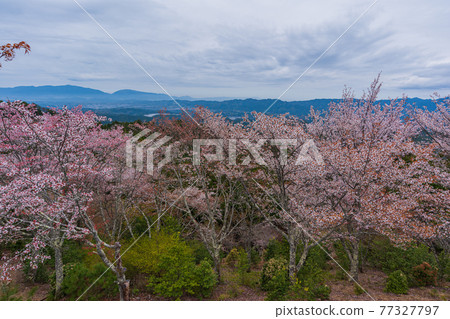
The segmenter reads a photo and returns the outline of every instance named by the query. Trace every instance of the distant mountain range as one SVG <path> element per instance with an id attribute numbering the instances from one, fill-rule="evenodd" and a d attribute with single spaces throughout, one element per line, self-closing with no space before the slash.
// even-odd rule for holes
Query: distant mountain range
<path id="1" fill-rule="evenodd" d="M 92 104 L 108 102 L 109 103 L 113 102 L 115 103 L 123 101 L 149 101 L 170 100 L 171 98 L 165 94 L 149 93 L 126 89 L 117 91 L 111 94 L 99 90 L 69 85 L 65 85 L 63 86 L 20 86 L 12 88 L 0 88 L 0 98 L 5 99 L 14 100 L 18 99 L 25 100 L 31 100 L 42 103 L 53 105 L 58 105 L 62 103 L 79 103 L 77 104 L 87 103 Z M 191 97 L 183 97 L 189 100 Z"/>
<path id="2" fill-rule="evenodd" d="M 22 86 L 11 88 L 0 88 L 0 100 L 21 100 L 43 106 L 49 106 L 60 107 L 64 105 L 70 106 L 81 105 L 86 109 L 90 109 L 101 115 L 105 115 L 115 120 L 121 121 L 148 120 L 163 109 L 172 114 L 179 114 L 182 110 L 168 95 L 144 92 L 126 89 L 117 91 L 113 93 L 107 93 L 100 90 L 69 85 L 63 86 Z M 189 109 L 199 105 L 207 107 L 213 111 L 220 112 L 233 119 L 251 111 L 263 112 L 274 103 L 275 99 L 249 99 L 215 100 L 206 99 L 196 100 L 188 96 L 174 97 L 182 107 Z M 324 109 L 332 102 L 339 99 L 314 99 L 305 101 L 277 101 L 267 113 L 272 114 L 278 114 L 287 113 L 301 117 L 307 116 L 312 105 L 317 109 Z M 429 99 L 411 98 L 407 102 L 421 106 L 433 107 L 434 103 Z"/>

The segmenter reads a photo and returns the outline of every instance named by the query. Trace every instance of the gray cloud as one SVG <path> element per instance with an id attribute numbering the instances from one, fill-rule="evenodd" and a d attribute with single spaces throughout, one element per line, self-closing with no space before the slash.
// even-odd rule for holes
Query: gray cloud
<path id="1" fill-rule="evenodd" d="M 275 98 L 289 86 L 359 15 L 372 1 L 300 1 L 290 0 L 274 1 L 194 0 L 190 1 L 136 0 L 127 1 L 79 0 L 84 7 L 172 94 L 202 97 L 217 96 Z M 353 87 L 358 95 L 381 70 L 384 84 L 383 97 L 403 95 L 427 97 L 437 89 L 444 95 L 450 93 L 450 83 L 448 76 L 450 69 L 450 43 L 448 37 L 450 7 L 445 0 L 434 1 L 402 0 L 398 1 L 379 1 L 283 98 L 289 100 L 339 96 L 344 84 Z M 0 43 L 26 40 L 33 49 L 29 56 L 18 54 L 15 61 L 4 63 L 0 75 L 0 86 L 63 84 L 72 84 L 92 87 L 110 92 L 123 88 L 157 92 L 162 92 L 80 9 L 73 1 L 41 0 L 18 0 L 14 2 L 0 0 Z"/>

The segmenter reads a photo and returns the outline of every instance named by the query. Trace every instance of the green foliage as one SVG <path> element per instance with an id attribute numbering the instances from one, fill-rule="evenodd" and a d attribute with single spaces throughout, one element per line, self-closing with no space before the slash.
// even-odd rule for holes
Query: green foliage
<path id="1" fill-rule="evenodd" d="M 52 273 L 51 269 L 54 269 L 55 261 L 54 254 L 54 250 L 49 247 L 46 248 L 46 254 L 51 257 L 43 263 L 38 265 L 37 269 L 32 269 L 29 264 L 24 264 L 23 270 L 28 279 L 35 283 L 50 283 Z M 63 264 L 76 263 L 84 262 L 87 257 L 87 252 L 83 250 L 81 242 L 77 241 L 70 240 L 66 240 L 63 244 L 62 249 L 62 256 Z M 97 257 L 95 263 L 97 263 L 100 261 Z"/>
<path id="2" fill-rule="evenodd" d="M 387 277 L 385 291 L 387 292 L 391 292 L 397 294 L 407 294 L 408 290 L 408 281 L 407 276 L 400 270 L 398 270 L 393 272 Z"/>
<path id="3" fill-rule="evenodd" d="M 450 281 L 450 255 L 443 250 L 439 255 L 439 264 L 442 270 L 441 273 L 442 274 L 442 278 L 438 278 L 448 281 Z"/>
<path id="4" fill-rule="evenodd" d="M 319 284 L 322 284 L 325 279 L 326 272 L 325 271 L 328 266 L 327 262 L 329 258 L 326 252 L 319 246 L 314 246 L 316 247 L 311 248 L 306 259 L 304 264 L 300 270 L 297 277 L 309 287 L 311 288 Z"/>
<path id="5" fill-rule="evenodd" d="M 259 271 L 249 271 L 251 272 L 246 272 L 239 275 L 239 281 L 241 285 L 249 287 L 255 289 L 260 286 L 261 272 Z"/>
<path id="6" fill-rule="evenodd" d="M 394 246 L 387 238 L 378 238 L 373 241 L 369 248 L 368 259 L 368 263 L 388 274 L 397 270 L 400 270 L 407 276 L 409 285 L 411 286 L 416 284 L 412 275 L 412 271 L 414 267 L 423 263 L 426 262 L 434 266 L 435 262 L 433 255 L 426 246 L 422 244 L 418 245 L 414 245 L 404 248 Z"/>
<path id="7" fill-rule="evenodd" d="M 192 288 L 195 296 L 207 297 L 211 296 L 212 293 L 217 283 L 217 277 L 211 265 L 207 260 L 202 260 L 199 265 L 198 265 L 193 268 Z"/>
<path id="8" fill-rule="evenodd" d="M 62 255 L 63 264 L 72 263 L 77 263 L 84 259 L 86 257 L 87 253 L 83 248 L 82 242 L 78 241 L 68 240 L 66 240 L 63 245 L 62 250 L 63 250 Z M 52 257 L 51 261 L 53 265 L 54 263 L 54 257 L 52 252 Z"/>
<path id="9" fill-rule="evenodd" d="M 183 227 L 179 219 L 171 215 L 167 214 L 161 218 L 161 228 L 164 232 L 171 233 L 179 233 L 182 231 Z M 157 217 L 155 215 L 155 221 Z"/>
<path id="10" fill-rule="evenodd" d="M 118 296 L 118 288 L 115 282 L 116 278 L 112 271 L 108 270 L 104 275 L 102 275 L 107 268 L 104 264 L 100 263 L 97 264 L 92 267 L 88 267 L 82 263 L 71 263 L 64 265 L 64 277 L 61 288 L 60 297 L 67 300 L 75 300 L 79 297 L 95 282 L 95 283 L 86 293 L 82 298 L 84 300 L 100 300 Z M 55 277 L 53 273 L 51 280 L 53 288 L 55 284 Z M 49 297 L 50 301 L 55 298 L 53 292 Z"/>
<path id="11" fill-rule="evenodd" d="M 247 252 L 243 248 L 239 248 L 237 258 L 237 266 L 236 264 L 240 284 L 248 287 L 255 288 L 259 285 L 260 276 L 261 276 L 260 272 L 251 271 L 251 261 L 249 260 Z"/>
<path id="12" fill-rule="evenodd" d="M 224 272 L 224 279 L 228 284 L 229 290 L 227 295 L 232 298 L 236 297 L 241 291 L 240 286 L 246 286 L 252 288 L 257 288 L 259 284 L 261 273 L 257 271 L 251 271 L 251 262 L 250 262 L 246 251 L 241 247 L 231 249 L 227 256 L 224 258 L 225 264 L 228 267 L 228 271 Z"/>
<path id="13" fill-rule="evenodd" d="M 259 264 L 261 260 L 261 256 L 257 249 L 256 249 L 253 247 L 252 247 L 250 252 L 251 258 L 251 264 L 255 266 Z"/>
<path id="14" fill-rule="evenodd" d="M 283 240 L 271 239 L 268 244 L 264 254 L 264 260 L 267 261 L 273 258 L 283 258 L 287 260 L 289 259 L 289 244 L 286 239 L 283 238 Z"/>
<path id="15" fill-rule="evenodd" d="M 329 300 L 329 297 L 331 292 L 331 288 L 325 284 L 321 285 L 320 285 L 313 287 L 310 291 L 310 299 L 308 300 Z"/>
<path id="16" fill-rule="evenodd" d="M 295 284 L 291 288 L 291 297 L 302 300 L 328 300 L 331 289 L 324 284 L 326 277 L 327 262 L 329 258 L 326 252 L 320 246 L 316 246 L 311 248 L 306 259 L 304 264 L 297 275 L 298 279 Z M 296 287 L 297 284 L 300 287 Z"/>
<path id="17" fill-rule="evenodd" d="M 154 293 L 170 299 L 179 299 L 185 294 L 193 295 L 199 297 L 208 297 L 211 293 L 216 283 L 216 276 L 209 262 L 205 260 L 196 265 L 193 250 L 175 233 L 167 233 L 162 231 L 153 234 L 151 239 L 148 238 L 142 239 L 133 246 L 123 257 L 124 266 L 127 268 L 127 274 L 134 276 L 140 273 L 146 274 L 148 284 L 148 288 Z"/>
<path id="18" fill-rule="evenodd" d="M 280 257 L 278 258 L 271 258 L 268 262 L 264 264 L 261 275 L 261 288 L 268 292 L 267 299 L 270 300 L 284 300 L 290 284 L 289 282 L 287 262 L 286 259 Z"/>
<path id="19" fill-rule="evenodd" d="M 24 299 L 20 296 L 15 295 L 19 292 L 18 288 L 10 283 L 6 284 L 0 284 L 0 301 L 23 301 Z M 33 287 L 28 291 L 26 301 L 31 301 L 38 288 L 37 286 Z"/>
<path id="20" fill-rule="evenodd" d="M 22 269 L 24 273 L 28 279 L 35 283 L 40 283 L 44 284 L 49 282 L 50 278 L 50 273 L 48 269 L 48 262 L 46 262 L 42 264 L 38 264 L 37 268 L 36 269 L 32 269 L 29 264 L 25 264 Z"/>
<path id="21" fill-rule="evenodd" d="M 334 277 L 336 280 L 346 280 L 348 279 L 348 275 L 341 269 L 339 269 L 341 268 L 337 269 Z"/>
<path id="22" fill-rule="evenodd" d="M 134 218 L 132 226 L 132 230 L 135 235 L 139 235 L 145 232 L 148 232 L 149 225 L 156 224 L 158 216 L 155 209 L 148 209 L 144 209 L 147 216 L 147 220 L 142 216 L 138 216 Z M 173 216 L 167 214 L 160 217 L 161 231 L 168 233 L 179 233 L 182 231 L 183 227 L 178 219 Z M 129 240 L 130 242 L 133 239 L 129 231 L 125 231 L 122 237 L 125 241 Z M 153 233 L 157 233 L 156 226 L 154 226 L 150 229 L 153 237 Z"/>
<path id="23" fill-rule="evenodd" d="M 201 261 L 206 260 L 212 265 L 213 265 L 213 259 L 210 254 L 203 242 L 202 242 L 198 240 L 188 240 L 186 242 L 193 252 L 194 258 L 196 264 L 199 264 Z"/>
<path id="24" fill-rule="evenodd" d="M 436 285 L 437 281 L 437 269 L 433 268 L 429 263 L 425 262 L 423 262 L 423 263 L 414 267 L 413 266 L 412 275 L 413 279 L 416 286 L 427 286 Z"/>
<path id="25" fill-rule="evenodd" d="M 19 240 L 15 241 L 11 241 L 5 242 L 0 243 L 0 252 L 5 251 L 11 251 L 13 252 L 18 251 L 24 248 L 27 242 L 24 240 Z"/>
<path id="26" fill-rule="evenodd" d="M 326 252 L 321 248 L 317 246 L 310 250 L 303 266 L 300 270 L 293 284 L 290 284 L 288 276 L 287 262 L 285 258 L 281 257 L 270 259 L 263 267 L 261 278 L 261 285 L 262 289 L 268 291 L 268 300 L 281 300 L 285 299 L 300 300 L 328 300 L 331 288 L 324 284 L 326 277 L 327 262 L 329 258 Z M 288 245 L 282 241 L 272 241 L 269 245 L 265 255 L 276 255 L 280 256 L 288 254 Z"/>
<path id="27" fill-rule="evenodd" d="M 18 289 L 10 284 L 1 284 L 0 289 L 0 301 L 20 301 L 23 299 L 19 297 L 15 297 L 14 295 L 18 293 Z"/>
<path id="28" fill-rule="evenodd" d="M 243 275 L 244 274 L 249 272 L 251 267 L 247 252 L 242 248 L 239 248 L 238 253 L 237 260 L 237 267 L 239 274 Z"/>
<path id="29" fill-rule="evenodd" d="M 348 271 L 350 268 L 350 261 L 346 252 L 341 241 L 338 240 L 333 243 L 333 245 L 334 251 L 336 255 L 336 258 L 335 258 L 339 265 Z"/>
<path id="30" fill-rule="evenodd" d="M 292 300 L 306 300 L 310 301 L 325 300 L 329 300 L 329 296 L 331 292 L 330 287 L 324 284 L 318 285 L 312 286 L 314 287 L 309 287 L 303 282 L 297 278 L 291 286 L 287 295 L 287 299 Z"/>
<path id="31" fill-rule="evenodd" d="M 224 260 L 226 265 L 233 268 L 236 267 L 239 257 L 239 252 L 237 248 L 232 248 L 234 249 L 231 249 L 227 256 L 226 256 Z"/>

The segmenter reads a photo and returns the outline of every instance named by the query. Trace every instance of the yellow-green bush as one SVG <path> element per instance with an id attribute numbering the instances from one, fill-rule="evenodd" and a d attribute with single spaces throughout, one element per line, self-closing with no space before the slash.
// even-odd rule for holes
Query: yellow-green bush
<path id="1" fill-rule="evenodd" d="M 262 271 L 261 280 L 261 288 L 268 292 L 267 299 L 270 300 L 284 300 L 287 292 L 290 285 L 288 275 L 287 261 L 283 258 L 271 258 L 268 262 L 264 264 Z"/>
<path id="2" fill-rule="evenodd" d="M 393 272 L 387 277 L 385 291 L 387 292 L 391 292 L 397 294 L 407 294 L 408 290 L 408 283 L 407 276 L 400 270 L 398 270 Z"/>
<path id="3" fill-rule="evenodd" d="M 193 250 L 181 239 L 177 233 L 171 234 L 164 232 L 153 233 L 151 239 L 148 238 L 142 239 L 129 249 L 127 253 L 123 257 L 123 261 L 124 265 L 127 269 L 127 275 L 132 276 L 142 273 L 146 275 L 148 283 L 148 288 L 154 293 L 170 299 L 180 299 L 184 294 L 193 295 L 199 297 L 208 297 L 211 293 L 216 283 L 216 276 L 211 266 L 207 261 L 203 261 L 196 265 Z"/>

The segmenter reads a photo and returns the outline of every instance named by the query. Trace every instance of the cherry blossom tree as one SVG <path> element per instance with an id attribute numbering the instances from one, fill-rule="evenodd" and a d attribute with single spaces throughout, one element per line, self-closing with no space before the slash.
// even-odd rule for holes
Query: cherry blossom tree
<path id="1" fill-rule="evenodd" d="M 447 97 L 441 100 L 439 95 L 435 92 L 433 99 L 436 109 L 432 111 L 425 109 L 415 108 L 412 114 L 413 119 L 417 122 L 421 129 L 438 144 L 440 149 L 444 152 L 445 156 L 450 157 L 450 97 Z"/>
<path id="2" fill-rule="evenodd" d="M 242 219 L 238 208 L 242 203 L 241 197 L 239 193 L 239 182 L 231 177 L 223 174 L 223 164 L 216 162 L 206 161 L 204 156 L 198 163 L 193 163 L 193 144 L 195 140 L 212 137 L 198 125 L 200 118 L 195 111 L 189 114 L 184 114 L 179 118 L 170 118 L 164 114 L 158 119 L 146 125 L 146 127 L 163 134 L 167 134 L 174 139 L 172 158 L 171 162 L 163 169 L 152 172 L 152 184 L 160 188 L 154 193 L 157 206 L 165 205 L 165 211 L 168 207 L 173 207 L 171 211 L 178 212 L 181 220 L 194 230 L 209 252 L 214 262 L 214 267 L 219 279 L 221 273 L 220 264 L 221 260 L 220 256 L 224 242 L 236 228 Z"/>
<path id="3" fill-rule="evenodd" d="M 129 282 L 126 278 L 125 271 L 127 270 L 122 266 L 121 249 L 121 242 L 126 234 L 134 240 L 137 240 L 141 234 L 136 234 L 133 230 L 133 222 L 142 212 L 140 206 L 146 204 L 149 200 L 150 194 L 153 193 L 152 186 L 148 181 L 145 173 L 126 166 L 124 148 L 121 144 L 109 157 L 108 162 L 110 173 L 96 176 L 92 181 L 92 189 L 93 193 L 87 214 L 82 216 L 85 224 L 90 233 L 95 235 L 86 238 L 85 242 L 96 249 L 95 251 L 101 259 L 116 275 L 119 288 L 120 300 L 129 300 L 130 292 Z M 115 253 L 113 259 L 104 248 Z"/>
<path id="4" fill-rule="evenodd" d="M 206 109 L 198 109 L 204 128 L 213 136 L 220 138 L 228 147 L 228 164 L 223 168 L 223 172 L 245 181 L 247 194 L 269 223 L 279 231 L 287 240 L 289 244 L 289 275 L 292 280 L 303 265 L 311 248 L 328 238 L 333 232 L 332 228 L 328 230 L 321 227 L 316 217 L 314 208 L 316 204 L 310 198 L 307 185 L 314 174 L 316 165 L 320 165 L 308 154 L 308 146 L 314 146 L 299 119 L 287 115 L 273 116 L 254 112 L 250 115 L 245 117 L 241 123 L 232 123 L 219 114 L 215 114 Z M 297 251 L 300 243 L 302 244 L 302 253 L 300 259 L 296 260 Z"/>
<path id="5" fill-rule="evenodd" d="M 54 109 L 44 112 L 31 105 L 17 101 L 0 104 L 1 119 L 0 128 L 0 242 L 8 242 L 20 240 L 26 241 L 25 248 L 17 252 L 12 256 L 3 256 L 2 279 L 8 279 L 9 270 L 20 268 L 25 262 L 29 262 L 33 268 L 48 257 L 43 249 L 50 246 L 55 252 L 56 290 L 58 294 L 63 278 L 62 251 L 63 242 L 68 239 L 83 239 L 88 235 L 93 238 L 100 256 L 103 252 L 101 242 L 95 227 L 94 218 L 88 209 L 94 195 L 95 181 L 106 176 L 111 176 L 111 168 L 108 164 L 110 154 L 125 142 L 121 130 L 102 130 L 98 121 L 105 120 L 91 112 L 82 112 L 80 107 L 70 110 L 66 108 Z"/>
<path id="6" fill-rule="evenodd" d="M 432 220 L 438 218 L 440 227 L 433 229 L 435 233 L 431 236 L 423 236 L 423 232 L 414 231 L 416 238 L 428 245 L 433 252 L 438 263 L 440 259 L 437 250 L 442 248 L 448 253 L 450 250 L 450 174 L 449 166 L 450 160 L 450 97 L 442 98 L 435 92 L 433 99 L 435 106 L 435 110 L 430 110 L 417 107 L 411 112 L 411 116 L 416 122 L 420 128 L 420 132 L 437 144 L 437 148 L 432 161 L 432 166 L 435 171 L 436 180 L 432 185 L 432 191 L 431 195 L 428 199 L 421 202 L 420 210 L 421 214 L 426 216 Z M 440 277 L 443 274 L 442 264 L 439 270 Z"/>
<path id="7" fill-rule="evenodd" d="M 435 179 L 436 174 L 430 174 L 428 164 L 431 159 L 435 145 L 416 142 L 412 139 L 417 133 L 417 126 L 405 116 L 406 99 L 393 100 L 385 104 L 377 102 L 377 97 L 381 87 L 378 76 L 374 81 L 368 91 L 358 100 L 354 99 L 350 90 L 346 89 L 340 102 L 330 104 L 329 109 L 319 113 L 312 110 L 311 121 L 308 125 L 308 132 L 314 136 L 324 160 L 321 173 L 317 175 L 315 187 L 311 188 L 311 196 L 322 203 L 317 212 L 331 224 L 341 224 L 338 234 L 350 261 L 350 275 L 357 281 L 360 245 L 360 241 L 366 234 L 375 232 L 386 235 L 396 243 L 402 243 L 412 239 L 412 231 L 429 237 L 436 225 L 436 220 L 426 216 L 417 211 L 420 202 L 426 200 L 430 195 L 430 185 Z"/>

